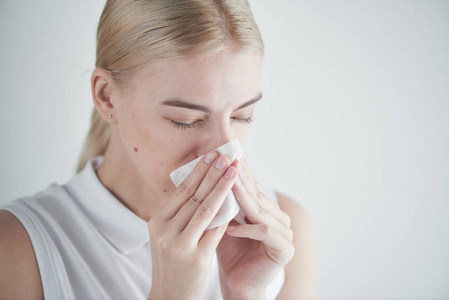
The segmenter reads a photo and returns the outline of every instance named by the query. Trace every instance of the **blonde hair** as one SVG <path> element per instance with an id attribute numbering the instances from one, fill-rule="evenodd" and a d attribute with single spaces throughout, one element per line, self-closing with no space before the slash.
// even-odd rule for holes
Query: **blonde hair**
<path id="1" fill-rule="evenodd" d="M 247 0 L 107 0 L 98 25 L 97 34 L 96 67 L 108 70 L 117 83 L 124 84 L 139 67 L 160 59 L 177 58 L 204 52 L 216 52 L 233 47 L 244 50 L 251 49 L 258 51 L 263 55 L 264 47 L 260 32 L 251 11 Z M 81 170 L 89 159 L 95 156 L 104 155 L 109 143 L 111 136 L 110 126 L 94 108 L 91 119 L 91 126 L 83 148 L 77 168 L 77 172 Z"/>

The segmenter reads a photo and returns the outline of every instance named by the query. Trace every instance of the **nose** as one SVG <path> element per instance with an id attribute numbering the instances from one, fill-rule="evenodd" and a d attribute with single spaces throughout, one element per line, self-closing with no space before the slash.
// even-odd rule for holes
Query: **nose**
<path id="1" fill-rule="evenodd" d="M 231 141 L 236 138 L 236 134 L 233 131 L 229 123 L 227 125 L 225 122 L 217 123 L 217 124 L 213 126 L 209 126 L 204 132 L 201 138 L 198 142 L 198 156 L 202 155 L 214 149 L 218 148 L 218 147 Z"/>

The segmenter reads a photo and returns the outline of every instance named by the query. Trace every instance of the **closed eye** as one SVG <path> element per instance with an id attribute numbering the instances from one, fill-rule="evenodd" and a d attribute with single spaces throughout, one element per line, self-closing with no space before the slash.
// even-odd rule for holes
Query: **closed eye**
<path id="1" fill-rule="evenodd" d="M 193 128 L 197 127 L 199 122 L 202 122 L 200 121 L 196 121 L 192 123 L 182 123 L 171 120 L 172 124 L 178 129 L 181 130 L 185 130 L 189 128 Z"/>
<path id="2" fill-rule="evenodd" d="M 251 117 L 240 119 L 242 118 L 232 118 L 234 119 L 241 123 L 252 123 L 254 121 L 254 117 L 252 115 Z"/>
<path id="3" fill-rule="evenodd" d="M 174 126 L 179 130 L 184 130 L 198 127 L 201 122 L 203 122 L 204 121 L 200 120 L 190 123 L 184 123 L 173 121 L 175 120 L 170 120 L 173 126 Z M 252 115 L 251 117 L 245 118 L 231 118 L 234 120 L 240 123 L 247 124 L 249 124 L 253 122 L 254 121 L 254 117 Z"/>

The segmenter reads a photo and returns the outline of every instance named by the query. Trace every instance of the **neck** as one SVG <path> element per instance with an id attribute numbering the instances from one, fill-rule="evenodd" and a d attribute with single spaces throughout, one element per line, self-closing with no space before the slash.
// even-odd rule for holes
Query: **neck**
<path id="1" fill-rule="evenodd" d="M 113 151 L 118 148 L 110 145 L 107 149 L 103 161 L 97 171 L 97 175 L 102 184 L 120 201 L 135 214 L 146 222 L 150 219 L 163 203 L 163 199 L 148 186 L 128 157 L 125 152 Z"/>

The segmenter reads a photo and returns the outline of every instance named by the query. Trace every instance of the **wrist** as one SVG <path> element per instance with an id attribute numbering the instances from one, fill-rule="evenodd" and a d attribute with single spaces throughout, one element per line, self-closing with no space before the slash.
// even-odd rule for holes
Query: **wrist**
<path id="1" fill-rule="evenodd" d="M 177 292 L 173 291 L 167 292 L 166 290 L 165 292 L 161 291 L 156 291 L 155 289 L 151 289 L 149 294 L 147 298 L 147 300 L 154 300 L 173 299 L 194 300 L 201 299 L 205 296 L 201 294 L 196 294 L 180 293 L 178 290 Z"/>
<path id="2" fill-rule="evenodd" d="M 219 276 L 220 280 L 220 285 L 223 299 L 226 300 L 242 299 L 255 300 L 266 300 L 266 294 L 265 289 L 259 289 L 249 288 L 242 285 L 234 286 L 236 285 L 230 285 L 228 280 L 220 268 Z"/>
<path id="3" fill-rule="evenodd" d="M 266 300 L 266 294 L 264 293 L 249 293 L 243 292 L 245 293 L 228 293 L 228 295 L 223 298 L 226 300 L 232 300 L 236 299 L 241 300 Z"/>
<path id="4" fill-rule="evenodd" d="M 229 289 L 225 291 L 223 291 L 223 299 L 228 300 L 232 300 L 236 299 L 243 300 L 266 300 L 266 295 L 265 291 L 245 290 L 237 291 L 233 291 Z"/>

